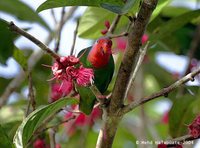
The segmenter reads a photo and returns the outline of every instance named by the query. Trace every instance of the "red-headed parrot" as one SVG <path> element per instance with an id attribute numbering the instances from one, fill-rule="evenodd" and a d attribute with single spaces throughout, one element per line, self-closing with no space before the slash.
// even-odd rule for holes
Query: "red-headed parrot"
<path id="1" fill-rule="evenodd" d="M 98 39 L 93 46 L 82 50 L 78 55 L 78 58 L 80 55 L 80 60 L 84 67 L 86 67 L 93 68 L 94 72 L 94 84 L 99 90 L 102 94 L 106 91 L 111 80 L 114 72 L 114 62 L 111 49 L 112 45 L 112 41 L 108 38 L 107 37 L 103 37 L 103 38 Z M 96 98 L 92 92 L 89 87 L 77 87 L 77 89 L 80 95 L 80 108 L 84 113 L 88 114 L 92 111 Z"/>

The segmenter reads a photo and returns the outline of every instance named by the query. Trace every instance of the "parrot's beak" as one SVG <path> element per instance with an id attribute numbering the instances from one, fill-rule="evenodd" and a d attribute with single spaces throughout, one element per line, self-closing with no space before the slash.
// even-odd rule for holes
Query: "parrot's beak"
<path id="1" fill-rule="evenodd" d="M 103 43 L 102 46 L 104 54 L 105 54 L 109 51 L 110 47 L 107 43 Z"/>

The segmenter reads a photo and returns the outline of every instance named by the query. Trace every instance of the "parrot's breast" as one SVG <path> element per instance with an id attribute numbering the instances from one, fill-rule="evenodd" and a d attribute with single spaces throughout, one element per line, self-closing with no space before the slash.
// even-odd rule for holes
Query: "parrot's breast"
<path id="1" fill-rule="evenodd" d="M 105 53 L 94 51 L 96 50 L 91 50 L 90 53 L 89 53 L 87 58 L 90 63 L 91 63 L 93 67 L 97 68 L 101 68 L 106 66 L 108 63 L 110 58 L 110 54 L 109 53 Z"/>

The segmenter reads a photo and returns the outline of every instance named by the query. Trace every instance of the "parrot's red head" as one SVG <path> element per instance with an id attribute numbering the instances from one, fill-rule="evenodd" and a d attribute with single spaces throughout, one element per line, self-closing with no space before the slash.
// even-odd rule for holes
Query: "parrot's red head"
<path id="1" fill-rule="evenodd" d="M 88 55 L 87 60 L 91 63 L 93 67 L 97 68 L 101 68 L 107 65 L 109 61 L 110 57 L 110 56 L 112 53 L 111 49 L 112 45 L 112 41 L 108 38 L 104 37 L 105 38 L 101 38 L 96 41 Z"/>

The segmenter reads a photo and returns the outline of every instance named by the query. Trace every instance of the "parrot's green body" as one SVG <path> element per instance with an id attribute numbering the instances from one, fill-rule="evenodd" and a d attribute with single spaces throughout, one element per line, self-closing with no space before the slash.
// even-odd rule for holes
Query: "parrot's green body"
<path id="1" fill-rule="evenodd" d="M 110 82 L 111 82 L 114 71 L 114 62 L 113 57 L 111 53 L 111 51 L 109 51 L 109 55 L 105 57 L 106 58 L 100 56 L 97 54 L 95 61 L 91 61 L 88 57 L 90 56 L 88 56 L 91 52 L 91 50 L 97 50 L 95 44 L 93 47 L 89 47 L 85 49 L 84 49 L 78 54 L 78 58 L 80 55 L 80 61 L 83 65 L 85 67 L 92 68 L 94 71 L 94 84 L 99 90 L 102 94 L 106 91 L 108 87 Z M 96 98 L 94 94 L 92 92 L 89 87 L 78 87 L 78 91 L 80 95 L 80 108 L 84 113 L 88 114 L 92 111 Z M 100 64 L 94 64 L 94 62 L 99 62 Z M 109 46 L 110 49 L 108 50 L 111 50 L 111 47 Z M 107 60 L 106 64 L 105 61 L 105 60 Z M 104 64 L 102 66 L 101 62 L 102 63 Z M 101 53 L 99 54 L 103 54 L 105 53 Z M 92 56 L 94 55 L 89 55 Z"/>

